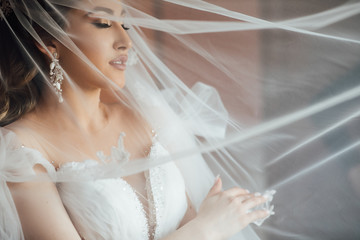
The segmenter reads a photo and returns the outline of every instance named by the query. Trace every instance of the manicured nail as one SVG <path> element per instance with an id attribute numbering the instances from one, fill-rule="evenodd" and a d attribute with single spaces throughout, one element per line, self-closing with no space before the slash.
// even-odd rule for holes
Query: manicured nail
<path id="1" fill-rule="evenodd" d="M 215 182 L 214 180 L 215 184 L 219 179 L 220 177 L 219 173 L 215 178 Z"/>
<path id="2" fill-rule="evenodd" d="M 269 210 L 272 211 L 273 211 L 274 207 L 274 205 L 271 205 Z"/>
<path id="3" fill-rule="evenodd" d="M 268 215 L 270 216 L 275 215 L 275 212 L 273 211 L 268 211 Z"/>

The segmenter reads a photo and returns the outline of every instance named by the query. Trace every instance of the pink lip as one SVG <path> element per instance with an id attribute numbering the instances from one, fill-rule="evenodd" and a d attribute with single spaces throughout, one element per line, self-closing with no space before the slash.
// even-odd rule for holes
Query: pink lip
<path id="1" fill-rule="evenodd" d="M 128 59 L 128 56 L 126 55 L 122 55 L 110 61 L 109 64 L 120 70 L 125 70 L 126 68 L 126 63 Z"/>

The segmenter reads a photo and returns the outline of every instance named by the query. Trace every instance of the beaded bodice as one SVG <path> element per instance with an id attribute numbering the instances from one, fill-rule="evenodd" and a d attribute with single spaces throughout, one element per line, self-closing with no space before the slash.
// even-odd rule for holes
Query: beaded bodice
<path id="1" fill-rule="evenodd" d="M 171 162 L 152 168 L 145 172 L 146 182 L 146 187 L 148 205 L 148 209 L 145 210 L 143 205 L 139 199 L 139 196 L 131 185 L 121 178 L 96 180 L 89 182 L 65 182 L 57 184 L 59 193 L 73 223 L 83 238 L 88 239 L 130 239 L 139 240 L 158 239 L 177 229 L 187 209 L 187 202 L 184 182 L 180 172 L 174 163 Z M 95 164 L 95 161 L 87 161 L 83 162 L 73 162 L 63 166 L 59 171 L 72 171 L 78 169 L 84 169 L 86 164 Z M 155 142 L 152 147 L 148 157 L 150 160 L 168 153 L 159 143 Z"/>

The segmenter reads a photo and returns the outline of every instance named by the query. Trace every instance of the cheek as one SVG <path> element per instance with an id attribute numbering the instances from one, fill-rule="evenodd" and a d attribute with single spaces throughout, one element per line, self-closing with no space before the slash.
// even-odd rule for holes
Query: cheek
<path id="1" fill-rule="evenodd" d="M 74 41 L 74 42 L 80 51 L 85 57 L 78 56 L 78 54 L 67 49 L 61 52 L 61 56 L 60 60 L 63 67 L 67 66 L 68 71 L 71 72 L 75 71 L 82 72 L 86 72 L 88 71 L 95 72 L 87 61 L 90 61 L 97 68 L 101 71 L 106 67 L 108 61 L 107 58 L 107 52 L 105 47 L 105 43 L 100 41 L 96 41 L 92 39 L 87 38 L 86 40 L 78 41 Z"/>
<path id="2" fill-rule="evenodd" d="M 85 82 L 90 83 L 98 80 L 95 79 L 99 79 L 100 75 L 96 73 L 96 71 L 92 69 L 92 67 L 71 51 L 70 51 L 63 53 L 60 57 L 60 63 L 61 65 L 69 76 L 71 80 L 72 81 L 76 82 L 78 85 L 82 85 L 82 82 Z M 99 68 L 96 63 L 92 63 L 98 68 Z M 92 60 L 88 57 L 91 62 Z"/>
<path id="3" fill-rule="evenodd" d="M 71 38 L 75 44 L 86 58 L 104 75 L 114 83 L 120 87 L 123 87 L 125 83 L 124 76 L 124 72 L 115 69 L 108 63 L 117 56 L 117 52 L 113 48 L 113 36 L 108 36 L 110 33 L 106 31 L 95 30 L 87 25 L 79 27 L 77 25 L 69 31 L 70 35 L 75 36 Z M 94 84 L 101 87 L 105 87 L 110 84 L 106 84 L 106 80 L 90 66 L 74 53 L 66 49 L 63 60 L 64 64 L 64 68 L 68 73 L 70 77 L 77 82 L 80 83 L 86 79 L 86 83 L 90 84 Z"/>
<path id="4" fill-rule="evenodd" d="M 77 45 L 80 50 L 88 59 L 102 74 L 108 78 L 108 80 L 106 79 L 94 69 L 79 57 L 71 51 L 66 49 L 65 51 L 63 50 L 60 57 L 60 63 L 61 65 L 70 77 L 72 81 L 74 81 L 79 85 L 91 85 L 103 88 L 107 88 L 113 85 L 106 82 L 109 80 L 116 84 L 120 88 L 124 87 L 125 83 L 125 75 L 124 71 L 120 71 L 112 67 L 108 62 L 115 57 L 114 53 L 104 47 L 100 47 L 106 45 L 102 43 L 96 44 L 92 44 L 90 40 L 85 42 L 77 43 Z"/>
<path id="5" fill-rule="evenodd" d="M 99 38 L 92 38 L 78 43 L 78 46 L 92 63 L 108 78 L 119 87 L 124 87 L 125 81 L 125 76 L 124 71 L 117 70 L 112 66 L 108 63 L 114 58 L 117 57 L 117 53 L 112 47 L 114 44 L 106 39 L 111 39 L 111 37 L 106 38 L 106 34 L 105 34 Z"/>
<path id="6" fill-rule="evenodd" d="M 77 45 L 80 50 L 100 71 L 111 59 L 111 50 L 110 46 L 106 41 L 102 41 L 99 39 L 95 39 L 91 38 L 93 39 L 88 39 L 84 41 L 77 43 Z"/>

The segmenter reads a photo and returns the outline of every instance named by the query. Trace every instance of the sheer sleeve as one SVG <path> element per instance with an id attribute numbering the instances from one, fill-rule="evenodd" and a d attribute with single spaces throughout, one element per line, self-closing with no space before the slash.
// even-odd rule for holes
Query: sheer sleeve
<path id="1" fill-rule="evenodd" d="M 24 182 L 38 179 L 44 177 L 36 174 L 33 168 L 35 165 L 40 164 L 45 167 L 49 174 L 51 176 L 55 170 L 49 162 L 41 156 L 39 152 L 23 147 L 16 137 L 15 133 L 4 129 L 0 129 L 0 204 L 1 208 L 0 227 L 0 239 L 16 240 L 24 238 L 19 217 L 9 188 L 8 183 Z"/>

